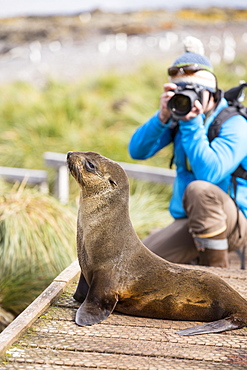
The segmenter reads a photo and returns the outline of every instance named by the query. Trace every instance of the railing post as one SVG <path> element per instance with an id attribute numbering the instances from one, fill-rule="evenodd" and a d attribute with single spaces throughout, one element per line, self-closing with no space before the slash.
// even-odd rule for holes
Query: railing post
<path id="1" fill-rule="evenodd" d="M 66 154 L 60 153 L 49 152 L 45 152 L 44 154 L 44 158 L 46 166 L 50 167 L 55 169 L 56 172 L 55 187 L 54 191 L 55 195 L 59 200 L 62 204 L 67 204 L 69 199 L 69 175 L 67 167 L 66 158 Z"/>
<path id="2" fill-rule="evenodd" d="M 67 204 L 69 199 L 69 176 L 67 166 L 63 165 L 64 166 L 61 166 L 57 169 L 56 188 L 55 190 L 56 196 L 62 204 Z"/>

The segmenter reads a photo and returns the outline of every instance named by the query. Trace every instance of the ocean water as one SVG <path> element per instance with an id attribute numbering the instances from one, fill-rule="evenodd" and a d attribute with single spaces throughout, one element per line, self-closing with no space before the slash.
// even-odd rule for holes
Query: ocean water
<path id="1" fill-rule="evenodd" d="M 42 15 L 65 14 L 72 14 L 74 13 L 91 11 L 95 9 L 99 9 L 103 11 L 113 11 L 117 12 L 132 11 L 144 9 L 159 9 L 176 10 L 185 7 L 204 8 L 212 6 L 219 7 L 247 8 L 247 0 L 202 0 L 198 1 L 188 0 L 174 0 L 170 2 L 166 0 L 106 0 L 29 0 L 0 0 L 0 18 L 28 15 Z"/>

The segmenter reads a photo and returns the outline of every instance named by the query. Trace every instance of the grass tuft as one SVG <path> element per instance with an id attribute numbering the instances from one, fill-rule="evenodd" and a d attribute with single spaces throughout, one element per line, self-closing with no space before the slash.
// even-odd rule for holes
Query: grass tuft
<path id="1" fill-rule="evenodd" d="M 16 314 L 20 313 L 48 284 L 52 279 L 72 262 L 76 257 L 76 248 L 75 244 L 76 234 L 76 211 L 72 208 L 61 205 L 55 198 L 41 194 L 37 189 L 28 189 L 21 184 L 10 189 L 10 187 L 1 182 L 0 201 L 0 306 Z"/>

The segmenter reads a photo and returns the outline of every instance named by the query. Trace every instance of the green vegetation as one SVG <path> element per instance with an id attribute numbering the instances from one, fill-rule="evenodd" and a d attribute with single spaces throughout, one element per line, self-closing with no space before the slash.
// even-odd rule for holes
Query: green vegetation
<path id="1" fill-rule="evenodd" d="M 0 86 L 0 124 L 1 128 L 0 147 L 0 166 L 22 167 L 38 169 L 44 168 L 43 153 L 49 151 L 65 153 L 70 150 L 85 151 L 96 151 L 116 161 L 134 162 L 129 156 L 127 148 L 129 140 L 134 130 L 158 109 L 162 85 L 167 80 L 166 65 L 159 63 L 144 65 L 137 71 L 128 73 L 111 72 L 101 75 L 88 77 L 77 83 L 69 83 L 49 82 L 42 88 L 19 82 Z M 13 188 L 3 183 L 0 186 L 0 306 L 16 315 L 63 269 L 76 257 L 75 241 L 76 227 L 77 199 L 80 189 L 71 178 L 71 197 L 69 206 L 62 206 L 54 199 L 22 185 Z M 149 184 L 131 181 L 130 213 L 135 228 L 141 239 L 153 228 L 161 227 L 170 222 L 170 217 L 167 208 L 171 192 L 171 186 Z M 216 70 L 220 87 L 227 89 L 238 84 L 239 80 L 247 78 L 244 58 L 233 65 L 220 65 Z M 168 167 L 171 155 L 171 147 L 164 149 L 154 157 L 149 159 L 144 163 L 156 166 Z M 52 186 L 52 171 L 50 177 Z"/>
<path id="2" fill-rule="evenodd" d="M 62 206 L 57 200 L 52 197 L 42 194 L 38 190 L 26 188 L 22 185 L 11 187 L 1 181 L 0 192 L 0 308 L 10 312 L 15 315 L 19 314 L 52 280 L 55 276 L 70 264 L 76 257 L 76 248 L 75 244 L 76 236 L 76 212 L 75 208 Z M 0 331 L 1 329 L 1 314 L 0 316 Z"/>
<path id="3" fill-rule="evenodd" d="M 143 65 L 138 71 L 126 73 L 109 72 L 105 74 L 87 77 L 76 83 L 47 82 L 43 89 L 21 82 L 0 86 L 0 124 L 1 128 L 0 147 L 0 165 L 33 168 L 45 168 L 42 158 L 44 151 L 65 152 L 72 150 L 84 151 L 89 150 L 98 151 L 103 155 L 111 157 L 113 160 L 132 161 L 128 154 L 127 148 L 130 136 L 136 128 L 158 109 L 163 83 L 167 80 L 166 67 L 163 63 Z M 233 65 L 220 65 L 216 70 L 220 86 L 225 89 L 238 84 L 239 80 L 247 77 L 244 58 Z M 169 163 L 168 151 L 166 147 L 160 154 L 145 162 L 154 165 L 168 167 Z"/>
<path id="4" fill-rule="evenodd" d="M 38 168 L 44 168 L 42 156 L 44 151 L 66 152 L 70 150 L 78 150 L 82 151 L 89 150 L 97 151 L 115 160 L 130 161 L 127 150 L 128 141 L 135 128 L 139 125 L 158 108 L 160 95 L 164 78 L 163 67 L 158 75 L 153 75 L 151 68 L 147 65 L 137 73 L 124 76 L 113 72 L 108 74 L 86 79 L 76 84 L 62 84 L 55 82 L 48 82 L 44 88 L 40 89 L 24 83 L 18 83 L 0 87 L 0 92 L 3 97 L 0 102 L 0 123 L 2 131 L 0 142 L 1 157 L 0 162 L 7 166 Z"/>

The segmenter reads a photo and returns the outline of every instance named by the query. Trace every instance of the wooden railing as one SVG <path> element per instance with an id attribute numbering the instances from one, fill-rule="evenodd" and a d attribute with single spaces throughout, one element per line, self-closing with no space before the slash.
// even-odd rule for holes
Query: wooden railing
<path id="1" fill-rule="evenodd" d="M 21 168 L 7 167 L 0 167 L 0 177 L 9 182 L 16 182 L 16 181 L 20 182 L 25 181 L 29 184 L 38 185 L 41 191 L 45 193 L 48 193 L 48 187 L 47 172 L 43 170 L 37 170 Z"/>
<path id="2" fill-rule="evenodd" d="M 53 193 L 60 201 L 61 203 L 66 204 L 69 198 L 69 175 L 67 167 L 66 154 L 51 152 L 44 152 L 44 161 L 46 166 L 52 168 L 56 171 L 55 182 Z M 171 184 L 174 182 L 175 174 L 174 170 L 142 165 L 123 162 L 118 162 L 124 169 L 129 177 L 139 179 L 145 180 L 156 183 L 166 183 Z M 43 170 L 38 170 L 9 167 L 0 167 L 0 177 L 9 182 L 14 182 L 18 181 L 20 182 L 25 181 L 29 184 L 38 185 L 41 191 L 48 193 L 48 187 L 47 172 Z"/>
<path id="3" fill-rule="evenodd" d="M 66 155 L 61 153 L 45 152 L 44 155 L 44 160 L 47 167 L 53 167 L 56 171 L 56 179 L 55 194 L 58 198 L 64 204 L 68 202 L 69 192 L 69 176 L 67 168 L 66 159 Z M 145 180 L 156 183 L 166 183 L 171 184 L 174 182 L 175 174 L 175 170 L 142 165 L 123 162 L 118 162 L 126 172 L 129 177 L 139 179 Z"/>

